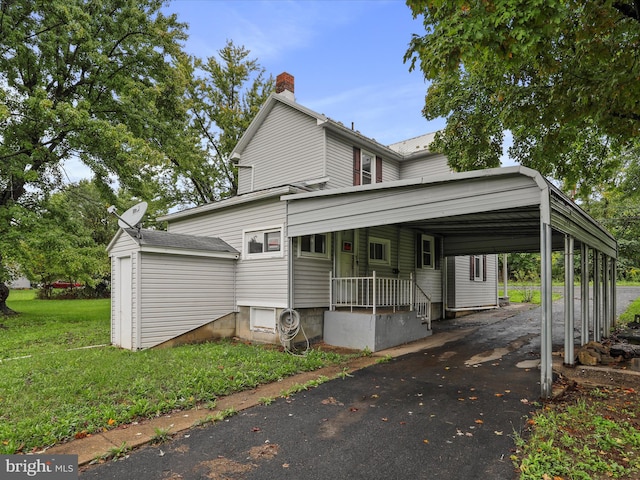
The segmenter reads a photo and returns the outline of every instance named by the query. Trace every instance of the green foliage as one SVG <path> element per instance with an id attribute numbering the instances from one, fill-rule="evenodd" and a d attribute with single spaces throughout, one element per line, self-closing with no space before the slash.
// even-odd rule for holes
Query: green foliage
<path id="1" fill-rule="evenodd" d="M 186 59 L 182 65 L 183 71 L 191 80 L 185 93 L 185 104 L 191 121 L 184 133 L 199 149 L 190 151 L 180 150 L 171 156 L 171 167 L 166 170 L 168 180 L 167 191 L 177 187 L 173 194 L 176 202 L 184 204 L 200 204 L 207 203 L 236 194 L 238 186 L 237 169 L 230 159 L 231 152 L 273 89 L 274 82 L 271 76 L 267 78 L 264 70 L 256 60 L 249 58 L 250 51 L 241 46 L 235 46 L 231 40 L 218 52 L 218 56 L 202 60 L 195 58 Z"/>
<path id="2" fill-rule="evenodd" d="M 111 192 L 113 181 L 142 198 L 155 198 L 160 192 L 156 179 L 167 159 L 164 146 L 179 138 L 189 120 L 179 101 L 182 92 L 175 87 L 185 83 L 177 66 L 182 58 L 181 43 L 186 39 L 185 28 L 176 18 L 162 14 L 163 0 L 55 0 L 43 2 L 16 0 L 2 3 L 0 21 L 0 176 L 0 283 L 15 275 L 23 260 L 30 263 L 27 269 L 33 275 L 62 275 L 93 284 L 104 272 L 105 253 L 79 234 L 72 239 L 76 221 L 68 217 L 54 218 L 55 199 L 48 197 L 65 183 L 65 162 L 72 160 L 83 162 L 94 174 L 93 181 L 102 194 Z M 44 208 L 48 212 L 39 223 L 38 216 Z M 94 244 L 103 242 L 92 236 Z"/>
<path id="3" fill-rule="evenodd" d="M 639 72 L 635 54 L 640 43 L 640 19 L 632 1 L 528 1 L 408 0 L 408 4 L 415 16 L 422 16 L 426 35 L 414 35 L 404 59 L 414 68 L 418 63 L 429 84 L 424 111 L 426 118 L 447 117 L 447 127 L 437 135 L 433 147 L 445 153 L 456 171 L 498 166 L 504 132 L 509 130 L 514 140 L 508 154 L 522 164 L 562 181 L 566 189 L 576 189 L 579 196 L 588 197 L 593 185 L 612 179 L 620 165 L 618 157 L 609 154 L 632 146 L 640 135 L 640 85 L 637 81 Z"/>
<path id="4" fill-rule="evenodd" d="M 519 469 L 521 480 L 548 478 L 561 478 L 569 480 L 611 478 L 635 478 L 640 472 L 640 457 L 637 450 L 640 445 L 640 432 L 632 419 L 637 415 L 638 407 L 635 390 L 631 389 L 610 388 L 605 391 L 598 389 L 558 403 L 548 405 L 529 420 L 533 433 L 525 440 L 520 436 L 516 436 L 517 454 L 511 458 Z"/>
<path id="5" fill-rule="evenodd" d="M 340 364 L 344 356 L 312 349 L 306 356 L 293 356 L 274 349 L 223 341 L 215 343 L 133 352 L 107 346 L 85 349 L 78 348 L 109 341 L 109 302 L 104 300 L 70 301 L 57 300 L 45 301 L 32 300 L 32 292 L 18 292 L 10 302 L 11 306 L 25 312 L 18 317 L 3 319 L 3 333 L 0 337 L 0 367 L 2 378 L 0 385 L 0 453 L 26 451 L 72 438 L 77 434 L 95 432 L 144 417 L 151 417 L 177 409 L 213 404 L 218 397 L 281 379 L 302 371 L 311 371 L 329 364 Z M 320 383 L 326 379 L 308 383 L 307 388 Z"/>
<path id="6" fill-rule="evenodd" d="M 638 298 L 632 302 L 624 313 L 620 315 L 619 320 L 622 323 L 626 323 L 634 321 L 636 315 L 640 315 L 640 298 Z"/>

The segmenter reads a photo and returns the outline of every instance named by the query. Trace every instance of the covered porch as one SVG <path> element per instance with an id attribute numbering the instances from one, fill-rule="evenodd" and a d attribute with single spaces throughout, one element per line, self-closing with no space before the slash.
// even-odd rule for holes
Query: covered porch
<path id="1" fill-rule="evenodd" d="M 368 349 L 374 352 L 431 335 L 431 299 L 415 281 L 412 273 L 408 279 L 394 277 L 379 277 L 374 270 L 370 277 L 335 277 L 332 271 L 329 278 L 330 286 L 330 310 L 324 314 L 324 341 L 332 345 L 360 349 Z"/>
<path id="2" fill-rule="evenodd" d="M 542 304 L 540 324 L 541 346 L 541 395 L 545 398 L 552 394 L 552 356 L 551 315 L 552 311 L 551 256 L 553 251 L 563 251 L 567 260 L 565 307 L 565 363 L 573 364 L 574 322 L 581 327 L 580 342 L 588 341 L 590 335 L 597 339 L 607 335 L 615 320 L 615 263 L 617 256 L 617 242 L 607 231 L 536 171 L 523 167 L 507 167 L 354 187 L 282 196 L 287 203 L 287 236 L 291 238 L 303 235 L 385 225 L 395 225 L 442 237 L 443 256 L 520 252 L 539 252 L 541 256 Z M 573 317 L 573 255 L 579 251 L 583 260 L 580 276 L 584 289 L 592 276 L 594 281 L 594 299 L 592 307 L 582 308 L 582 318 L 576 323 Z M 588 296 L 583 295 L 583 302 L 588 302 Z"/>

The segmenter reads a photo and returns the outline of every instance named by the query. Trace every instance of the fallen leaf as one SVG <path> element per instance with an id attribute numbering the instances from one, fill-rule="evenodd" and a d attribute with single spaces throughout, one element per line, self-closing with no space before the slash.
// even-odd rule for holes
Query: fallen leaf
<path id="1" fill-rule="evenodd" d="M 502 393 L 496 393 L 495 396 L 498 397 L 502 397 L 505 395 Z"/>
<path id="2" fill-rule="evenodd" d="M 425 439 L 423 441 L 424 444 L 428 444 L 429 442 L 429 440 Z"/>
<path id="3" fill-rule="evenodd" d="M 281 466 L 284 468 L 289 468 L 290 464 L 286 463 L 285 463 Z"/>
<path id="4" fill-rule="evenodd" d="M 500 436 L 504 435 L 503 434 L 503 431 L 494 431 L 494 434 Z"/>
<path id="5" fill-rule="evenodd" d="M 379 395 L 378 394 L 375 394 L 371 395 L 371 398 L 379 398 Z"/>
<path id="6" fill-rule="evenodd" d="M 469 396 L 469 400 L 470 400 L 474 401 L 478 399 L 478 397 L 474 396 L 470 397 Z"/>
<path id="7" fill-rule="evenodd" d="M 358 410 L 359 409 L 355 407 L 351 407 L 350 410 L 352 412 L 357 412 Z"/>
<path id="8" fill-rule="evenodd" d="M 511 391 L 509 390 L 505 390 L 505 393 L 511 393 Z"/>
<path id="9" fill-rule="evenodd" d="M 107 425 L 111 425 L 110 426 L 115 424 L 117 422 L 114 419 L 110 418 L 107 423 L 109 424 Z"/>
<path id="10" fill-rule="evenodd" d="M 485 422 L 484 421 L 480 419 L 476 419 L 475 422 L 477 424 L 481 425 Z"/>
<path id="11" fill-rule="evenodd" d="M 388 420 L 388 418 L 386 417 L 382 417 L 381 420 L 385 422 L 389 421 Z"/>
<path id="12" fill-rule="evenodd" d="M 252 430 L 252 432 L 258 432 L 262 430 L 258 427 L 253 427 Z"/>

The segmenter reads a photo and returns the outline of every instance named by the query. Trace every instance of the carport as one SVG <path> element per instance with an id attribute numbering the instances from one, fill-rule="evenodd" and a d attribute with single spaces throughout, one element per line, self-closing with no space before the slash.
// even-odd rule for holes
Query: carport
<path id="1" fill-rule="evenodd" d="M 563 251 L 565 256 L 565 364 L 574 364 L 574 252 L 579 249 L 581 256 L 581 344 L 590 341 L 590 328 L 596 341 L 607 335 L 615 320 L 615 264 L 617 257 L 617 242 L 608 232 L 538 172 L 524 167 L 506 167 L 354 187 L 326 190 L 282 196 L 287 203 L 287 235 L 290 240 L 297 236 L 333 232 L 349 229 L 385 225 L 399 225 L 441 236 L 444 256 L 526 252 L 539 252 L 541 256 L 541 394 L 543 398 L 550 397 L 552 388 L 552 251 Z M 593 278 L 593 303 L 589 302 L 589 278 Z M 293 289 L 290 285 L 290 306 Z"/>

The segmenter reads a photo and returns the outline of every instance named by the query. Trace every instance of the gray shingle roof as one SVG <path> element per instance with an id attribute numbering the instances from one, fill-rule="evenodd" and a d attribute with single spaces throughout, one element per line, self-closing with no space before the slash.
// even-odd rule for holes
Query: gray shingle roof
<path id="1" fill-rule="evenodd" d="M 137 230 L 128 228 L 124 230 L 141 246 L 152 246 L 174 248 L 206 251 L 219 252 L 226 252 L 238 254 L 238 251 L 219 238 L 202 236 L 175 234 L 164 231 L 151 230 L 145 229 L 141 229 L 141 238 L 138 238 L 138 234 Z"/>

